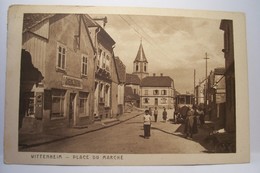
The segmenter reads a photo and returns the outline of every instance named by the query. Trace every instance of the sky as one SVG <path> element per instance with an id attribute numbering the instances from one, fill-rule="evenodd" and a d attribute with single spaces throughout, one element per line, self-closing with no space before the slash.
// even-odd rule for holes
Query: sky
<path id="1" fill-rule="evenodd" d="M 173 78 L 176 90 L 181 93 L 191 92 L 192 93 L 194 89 L 194 69 L 196 72 L 195 80 L 197 84 L 205 78 L 206 72 L 206 66 L 205 55 L 207 52 L 208 62 L 208 73 L 218 67 L 224 67 L 225 61 L 222 50 L 224 46 L 223 37 L 224 32 L 219 29 L 220 24 L 220 20 L 196 18 L 164 16 L 151 16 L 129 15 L 95 15 L 94 17 L 106 16 L 108 20 L 105 29 L 116 43 L 114 50 L 115 56 L 118 56 L 126 66 L 127 73 L 133 73 L 133 62 L 136 56 L 141 40 L 148 63 L 148 71 L 150 75 L 163 73 L 163 75 Z"/>

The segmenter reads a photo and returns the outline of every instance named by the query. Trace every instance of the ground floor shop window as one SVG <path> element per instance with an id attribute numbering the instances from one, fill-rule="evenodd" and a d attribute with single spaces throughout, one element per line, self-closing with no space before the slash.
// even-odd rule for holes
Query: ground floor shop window
<path id="1" fill-rule="evenodd" d="M 52 102 L 51 117 L 54 118 L 59 117 L 63 117 L 65 116 L 64 111 L 65 95 L 66 91 L 65 90 L 53 89 L 52 92 Z"/>
<path id="2" fill-rule="evenodd" d="M 79 92 L 79 114 L 81 117 L 88 116 L 89 116 L 88 111 L 88 93 L 84 92 Z"/>

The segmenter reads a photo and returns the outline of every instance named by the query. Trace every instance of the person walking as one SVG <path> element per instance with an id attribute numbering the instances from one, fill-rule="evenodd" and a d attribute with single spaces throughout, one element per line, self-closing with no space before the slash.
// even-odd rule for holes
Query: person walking
<path id="1" fill-rule="evenodd" d="M 165 123 L 167 119 L 167 112 L 165 107 L 163 113 L 163 119 Z"/>
<path id="2" fill-rule="evenodd" d="M 150 135 L 151 136 L 150 132 L 151 122 L 151 115 L 149 114 L 149 110 L 145 110 L 145 113 L 143 118 L 144 122 L 143 125 L 144 133 L 144 137 L 145 139 L 149 139 Z"/>
<path id="3" fill-rule="evenodd" d="M 156 108 L 155 106 L 154 114 L 154 118 L 155 122 L 157 122 L 158 112 L 157 106 Z"/>

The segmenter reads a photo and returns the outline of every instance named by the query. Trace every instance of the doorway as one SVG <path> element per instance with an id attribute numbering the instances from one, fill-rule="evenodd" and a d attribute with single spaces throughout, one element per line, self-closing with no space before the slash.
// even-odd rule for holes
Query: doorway
<path id="1" fill-rule="evenodd" d="M 70 93 L 69 106 L 69 127 L 72 127 L 74 124 L 75 108 L 75 102 L 76 94 L 74 93 Z"/>
<path id="2" fill-rule="evenodd" d="M 155 106 L 158 106 L 158 98 L 155 98 Z"/>

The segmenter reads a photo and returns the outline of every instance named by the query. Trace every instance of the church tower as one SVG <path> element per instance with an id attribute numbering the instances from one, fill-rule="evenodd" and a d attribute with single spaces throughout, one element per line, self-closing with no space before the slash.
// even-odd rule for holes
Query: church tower
<path id="1" fill-rule="evenodd" d="M 141 41 L 138 52 L 137 51 L 137 55 L 133 63 L 133 74 L 138 75 L 138 76 L 140 79 L 141 80 L 147 76 L 149 75 L 148 70 L 148 62 L 144 53 L 143 47 L 142 44 L 142 39 Z"/>

